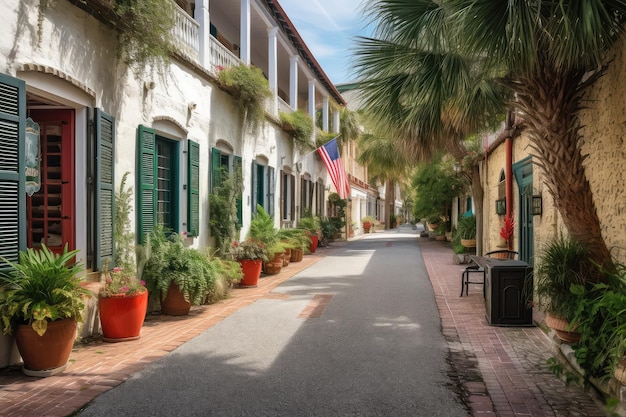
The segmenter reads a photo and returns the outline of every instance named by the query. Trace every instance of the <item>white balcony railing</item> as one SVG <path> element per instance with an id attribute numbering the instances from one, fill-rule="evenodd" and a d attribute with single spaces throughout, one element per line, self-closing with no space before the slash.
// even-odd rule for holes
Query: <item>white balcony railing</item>
<path id="1" fill-rule="evenodd" d="M 199 24 L 181 8 L 175 3 L 176 14 L 175 18 L 176 20 L 175 25 L 172 30 L 172 33 L 176 47 L 183 52 L 192 58 L 197 60 L 199 56 Z"/>
<path id="2" fill-rule="evenodd" d="M 223 68 L 229 68 L 240 64 L 242 61 L 234 54 L 223 45 L 214 37 L 211 34 L 210 39 L 210 64 L 211 68 L 209 68 L 212 72 L 217 73 L 218 69 Z"/>
<path id="3" fill-rule="evenodd" d="M 288 104 L 280 97 L 278 97 L 278 109 L 279 113 L 281 112 L 286 113 L 290 113 L 294 112 L 294 109 L 291 108 L 289 104 Z"/>

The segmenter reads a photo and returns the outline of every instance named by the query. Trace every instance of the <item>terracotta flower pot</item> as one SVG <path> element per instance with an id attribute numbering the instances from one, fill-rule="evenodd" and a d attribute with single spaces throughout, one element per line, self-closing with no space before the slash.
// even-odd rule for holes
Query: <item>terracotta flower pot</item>
<path id="1" fill-rule="evenodd" d="M 262 265 L 262 260 L 260 259 L 250 260 L 252 259 L 246 259 L 242 260 L 239 260 L 244 276 L 240 282 L 240 287 L 256 287 L 261 273 Z"/>
<path id="2" fill-rule="evenodd" d="M 263 263 L 263 270 L 266 274 L 271 275 L 275 275 L 281 272 L 283 264 L 284 253 L 277 253 L 271 261 Z"/>
<path id="3" fill-rule="evenodd" d="M 309 249 L 311 253 L 315 253 L 316 249 L 317 248 L 319 239 L 317 235 L 311 235 L 310 238 L 311 239 L 311 243 Z"/>
<path id="4" fill-rule="evenodd" d="M 554 315 L 550 313 L 548 313 L 545 318 L 546 325 L 554 330 L 558 338 L 563 342 L 569 344 L 574 344 L 580 340 L 581 334 L 575 331 L 576 327 L 570 328 L 570 323 L 566 320 L 560 317 Z"/>
<path id="5" fill-rule="evenodd" d="M 178 316 L 185 315 L 189 314 L 191 303 L 186 301 L 178 285 L 172 282 L 169 288 L 165 298 L 161 300 L 161 312 L 167 315 Z"/>
<path id="6" fill-rule="evenodd" d="M 100 320 L 103 336 L 103 340 L 109 342 L 117 342 L 138 339 L 143 325 L 147 310 L 148 300 L 148 290 L 128 296 L 100 297 L 98 301 Z"/>
<path id="7" fill-rule="evenodd" d="M 370 231 L 372 224 L 369 222 L 364 222 L 363 225 L 364 233 L 370 233 Z"/>
<path id="8" fill-rule="evenodd" d="M 303 249 L 292 249 L 291 252 L 290 262 L 298 262 L 302 261 L 303 257 L 304 251 Z"/>
<path id="9" fill-rule="evenodd" d="M 476 239 L 461 239 L 461 245 L 467 248 L 472 248 L 476 247 Z"/>
<path id="10" fill-rule="evenodd" d="M 282 266 L 284 267 L 286 267 L 289 265 L 291 256 L 291 249 L 286 249 L 286 252 L 285 250 L 283 258 L 283 262 Z"/>
<path id="11" fill-rule="evenodd" d="M 26 375 L 35 376 L 50 376 L 61 372 L 65 369 L 75 341 L 77 327 L 76 320 L 72 318 L 53 321 L 47 323 L 47 330 L 42 337 L 40 336 L 32 329 L 31 325 L 18 325 L 14 333 L 15 339 L 20 354 L 23 360 L 23 371 Z"/>

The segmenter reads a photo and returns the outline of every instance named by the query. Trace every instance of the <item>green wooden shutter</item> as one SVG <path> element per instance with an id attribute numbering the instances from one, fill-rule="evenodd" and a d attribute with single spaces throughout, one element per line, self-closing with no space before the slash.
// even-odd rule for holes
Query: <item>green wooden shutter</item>
<path id="1" fill-rule="evenodd" d="M 199 219 L 199 175 L 200 168 L 199 159 L 200 147 L 199 143 L 189 140 L 188 141 L 188 188 L 188 208 L 187 231 L 189 236 L 198 236 L 200 224 Z"/>
<path id="2" fill-rule="evenodd" d="M 25 131 L 26 109 L 25 82 L 21 80 L 0 74 L 0 256 L 14 262 L 18 261 L 19 251 L 26 249 L 26 204 L 25 181 Z"/>
<path id="3" fill-rule="evenodd" d="M 235 176 L 236 180 L 242 183 L 243 179 L 242 166 L 242 158 L 238 156 L 233 156 L 233 172 Z M 237 205 L 237 218 L 239 227 L 243 226 L 243 207 L 242 190 L 237 197 L 236 203 Z M 243 189 L 243 187 L 240 188 Z"/>
<path id="4" fill-rule="evenodd" d="M 216 148 L 212 148 L 211 153 L 211 191 L 213 194 L 214 188 L 221 184 L 221 151 Z"/>
<path id="5" fill-rule="evenodd" d="M 268 195 L 267 193 L 268 203 L 267 211 L 269 215 L 273 217 L 275 212 L 274 207 L 275 185 L 274 178 L 275 180 L 274 171 L 274 167 L 267 167 Z"/>
<path id="6" fill-rule="evenodd" d="M 289 220 L 295 220 L 295 203 L 296 199 L 295 194 L 295 182 L 296 180 L 294 175 L 290 175 L 291 190 L 290 201 L 290 213 Z"/>
<path id="7" fill-rule="evenodd" d="M 251 178 L 251 202 L 252 202 L 251 206 L 252 213 L 255 214 L 257 213 L 257 208 L 258 198 L 257 191 L 258 193 L 257 186 L 257 180 L 258 182 L 257 173 L 257 163 L 254 161 L 252 161 Z"/>
<path id="8" fill-rule="evenodd" d="M 96 154 L 95 169 L 95 228 L 96 232 L 95 253 L 95 266 L 100 271 L 107 260 L 113 265 L 115 260 L 115 238 L 114 234 L 115 214 L 114 167 L 115 119 L 96 108 L 94 118 Z"/>
<path id="9" fill-rule="evenodd" d="M 138 129 L 137 191 L 137 238 L 139 243 L 144 243 L 146 235 L 152 231 L 156 224 L 156 180 L 157 176 L 156 169 L 156 136 L 154 130 L 144 126 L 140 125 Z"/>

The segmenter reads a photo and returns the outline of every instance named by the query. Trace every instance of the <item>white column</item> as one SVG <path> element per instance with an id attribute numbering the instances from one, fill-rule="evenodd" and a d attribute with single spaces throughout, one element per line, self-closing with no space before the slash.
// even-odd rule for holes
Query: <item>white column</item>
<path id="1" fill-rule="evenodd" d="M 298 110 L 298 67 L 299 57 L 296 55 L 290 57 L 290 105 L 294 110 Z"/>
<path id="2" fill-rule="evenodd" d="M 329 99 L 327 95 L 323 96 L 323 107 L 322 124 L 322 128 L 324 132 L 328 132 L 329 128 Z"/>
<path id="3" fill-rule="evenodd" d="M 270 90 L 271 90 L 273 94 L 271 111 L 274 115 L 278 115 L 278 102 L 277 73 L 277 37 L 278 27 L 272 27 L 268 29 L 268 73 Z"/>
<path id="4" fill-rule="evenodd" d="M 309 79 L 308 84 L 308 111 L 309 115 L 314 122 L 315 122 L 315 80 L 313 79 Z"/>
<path id="5" fill-rule="evenodd" d="M 210 25 L 209 4 L 209 0 L 196 0 L 194 13 L 195 19 L 199 24 L 199 58 L 201 63 L 204 68 L 210 68 Z"/>
<path id="6" fill-rule="evenodd" d="M 335 109 L 333 113 L 334 117 L 333 130 L 336 134 L 340 133 L 340 114 L 339 110 Z"/>
<path id="7" fill-rule="evenodd" d="M 250 54 L 251 21 L 251 0 L 241 0 L 240 30 L 240 58 L 246 65 L 250 65 L 251 61 Z"/>

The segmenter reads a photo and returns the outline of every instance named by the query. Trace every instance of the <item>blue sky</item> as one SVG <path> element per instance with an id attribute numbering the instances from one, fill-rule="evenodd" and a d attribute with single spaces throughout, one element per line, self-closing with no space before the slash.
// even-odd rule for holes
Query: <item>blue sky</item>
<path id="1" fill-rule="evenodd" d="M 353 81 L 354 77 L 351 73 L 352 48 L 355 36 L 367 34 L 364 29 L 365 23 L 362 12 L 361 4 L 363 0 L 278 0 L 295 26 L 301 36 L 334 85 Z"/>

